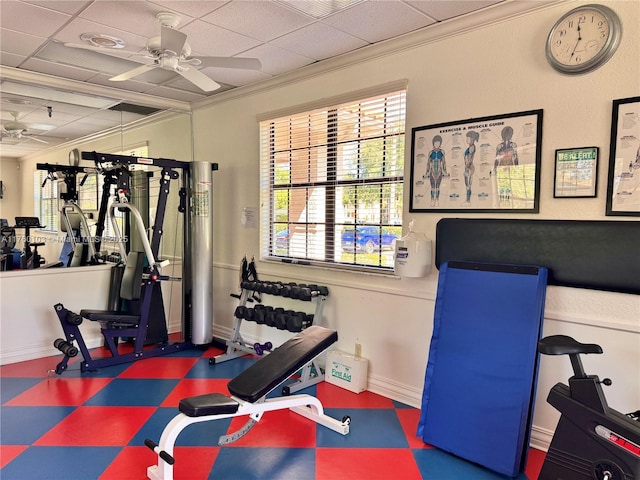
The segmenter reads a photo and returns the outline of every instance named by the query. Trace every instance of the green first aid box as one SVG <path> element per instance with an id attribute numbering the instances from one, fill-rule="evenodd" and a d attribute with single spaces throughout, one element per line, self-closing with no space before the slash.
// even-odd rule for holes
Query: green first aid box
<path id="1" fill-rule="evenodd" d="M 325 381 L 348 390 L 355 393 L 359 393 L 367 389 L 368 360 L 364 358 L 352 356 L 339 351 L 334 350 L 327 353 L 325 377 Z"/>

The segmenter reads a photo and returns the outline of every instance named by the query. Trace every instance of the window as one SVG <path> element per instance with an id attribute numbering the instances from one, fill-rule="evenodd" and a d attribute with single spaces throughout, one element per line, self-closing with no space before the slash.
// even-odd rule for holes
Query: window
<path id="1" fill-rule="evenodd" d="M 58 186 L 57 181 L 48 179 L 48 173 L 43 170 L 36 170 L 34 173 L 34 216 L 39 218 L 40 224 L 44 226 L 43 230 L 54 232 L 58 232 L 58 220 L 59 216 L 58 199 Z"/>
<path id="2" fill-rule="evenodd" d="M 320 265 L 364 269 L 393 270 L 393 241 L 401 236 L 403 197 L 405 126 L 405 89 L 397 89 L 386 93 L 267 119 L 260 122 L 262 207 L 261 216 L 262 257 Z"/>

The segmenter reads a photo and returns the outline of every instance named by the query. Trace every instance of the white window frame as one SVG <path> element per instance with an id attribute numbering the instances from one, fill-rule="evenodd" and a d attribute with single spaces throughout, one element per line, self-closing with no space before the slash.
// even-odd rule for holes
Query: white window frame
<path id="1" fill-rule="evenodd" d="M 406 82 L 402 81 L 309 104 L 286 111 L 274 112 L 257 117 L 260 124 L 261 206 L 260 219 L 261 259 L 349 270 L 393 273 L 393 246 L 391 238 L 400 238 L 402 226 L 406 106 Z M 342 243 L 344 229 L 354 228 L 354 224 L 373 227 L 378 236 L 374 251 L 365 252 L 362 245 L 354 241 L 353 249 L 344 250 Z M 300 137 L 289 141 L 289 146 L 282 148 L 285 128 L 290 130 L 292 137 L 307 130 L 309 139 L 301 148 Z M 367 191 L 378 195 L 377 203 L 369 200 L 366 206 L 358 205 L 356 192 Z M 307 162 L 309 179 L 295 179 L 294 170 L 301 170 Z M 350 133 L 347 140 L 341 140 L 346 125 L 358 125 L 357 134 Z M 283 180 L 283 166 L 288 163 L 290 172 L 287 180 Z M 367 158 L 364 152 L 368 148 L 375 153 Z M 306 200 L 294 200 L 294 195 L 302 195 Z M 360 164 L 369 161 L 367 171 Z M 283 197 L 287 212 L 282 212 Z M 345 201 L 343 193 L 353 197 Z M 347 175 L 347 164 L 352 168 Z M 350 123 L 344 120 L 350 116 Z"/>

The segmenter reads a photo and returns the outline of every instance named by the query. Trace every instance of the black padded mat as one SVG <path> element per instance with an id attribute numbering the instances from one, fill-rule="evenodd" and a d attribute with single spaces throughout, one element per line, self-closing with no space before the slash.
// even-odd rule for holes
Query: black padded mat
<path id="1" fill-rule="evenodd" d="M 436 228 L 436 267 L 448 261 L 464 261 L 494 263 L 506 263 L 543 266 L 549 270 L 548 284 L 555 285 L 628 293 L 640 294 L 640 221 L 525 220 L 505 219 L 470 219 L 446 218 L 439 221 Z"/>

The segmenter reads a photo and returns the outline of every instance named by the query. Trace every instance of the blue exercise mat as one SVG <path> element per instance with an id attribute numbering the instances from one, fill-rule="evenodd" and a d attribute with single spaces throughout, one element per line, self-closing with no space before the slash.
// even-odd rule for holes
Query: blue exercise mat
<path id="1" fill-rule="evenodd" d="M 505 475 L 513 477 L 524 469 L 531 425 L 538 363 L 537 343 L 541 335 L 548 270 L 543 267 L 449 262 L 441 265 L 434 316 L 434 325 L 425 377 L 421 416 L 417 433 L 426 443 Z"/>

